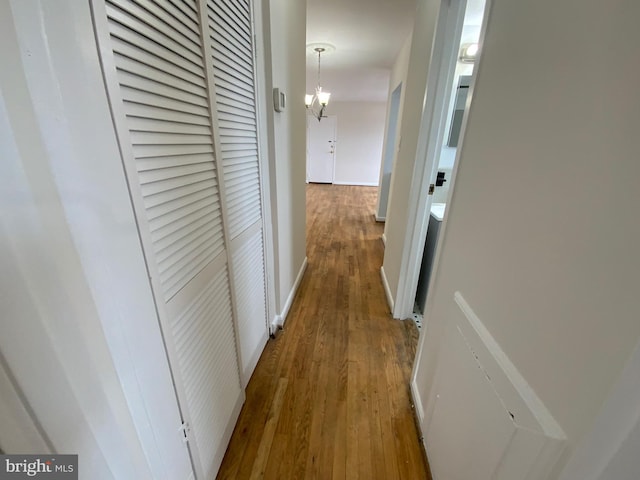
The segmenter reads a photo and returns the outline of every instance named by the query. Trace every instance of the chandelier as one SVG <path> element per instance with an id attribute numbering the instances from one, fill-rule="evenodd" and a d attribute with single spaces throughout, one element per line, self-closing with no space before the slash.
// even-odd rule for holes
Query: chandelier
<path id="1" fill-rule="evenodd" d="M 318 55 L 318 79 L 315 94 L 305 94 L 305 106 L 311 113 L 315 117 L 320 121 L 324 114 L 325 109 L 329 101 L 331 93 L 322 91 L 322 88 L 320 84 L 320 67 L 321 53 L 325 51 L 326 49 L 322 47 L 317 47 L 313 49 Z"/>

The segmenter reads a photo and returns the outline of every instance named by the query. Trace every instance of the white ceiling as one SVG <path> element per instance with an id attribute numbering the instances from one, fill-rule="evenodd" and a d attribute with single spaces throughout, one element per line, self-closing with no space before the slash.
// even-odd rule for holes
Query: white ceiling
<path id="1" fill-rule="evenodd" d="M 387 101 L 389 75 L 399 51 L 412 29 L 416 0 L 307 0 L 307 43 L 328 43 L 334 46 L 336 51 L 321 55 L 321 83 L 325 91 L 332 92 L 332 101 Z M 317 81 L 317 53 L 307 50 L 307 92 L 312 93 Z"/>
<path id="2" fill-rule="evenodd" d="M 327 43 L 335 46 L 335 51 L 321 54 L 321 84 L 324 90 L 332 93 L 331 101 L 387 101 L 389 76 L 399 52 L 412 30 L 416 7 L 416 0 L 307 0 L 307 45 L 315 43 Z M 472 36 L 477 36 L 482 19 L 484 0 L 469 0 L 464 24 L 474 26 Z M 317 55 L 311 48 L 307 48 L 307 92 L 312 94 L 317 82 Z M 468 41 L 468 35 L 463 35 L 463 41 Z"/>

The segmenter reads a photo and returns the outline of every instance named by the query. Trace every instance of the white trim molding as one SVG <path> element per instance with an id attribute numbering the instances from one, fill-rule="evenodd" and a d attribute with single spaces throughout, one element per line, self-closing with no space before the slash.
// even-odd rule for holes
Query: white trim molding
<path id="1" fill-rule="evenodd" d="M 410 388 L 411 398 L 416 414 L 418 422 L 419 433 L 421 438 L 424 438 L 423 430 L 422 426 L 424 421 L 424 411 L 422 399 L 418 389 L 415 379 L 410 383 Z"/>
<path id="2" fill-rule="evenodd" d="M 373 187 L 377 187 L 379 186 L 378 182 L 347 182 L 335 181 L 334 179 L 333 183 L 334 185 L 351 186 L 362 186 Z"/>
<path id="3" fill-rule="evenodd" d="M 283 327 L 292 304 L 307 267 L 308 265 L 308 260 L 306 256 L 304 259 L 293 286 L 290 291 L 282 311 L 281 313 L 276 315 L 272 322 L 271 331 L 272 334 L 279 328 Z"/>
<path id="4" fill-rule="evenodd" d="M 392 293 L 385 273 L 384 267 L 380 267 L 380 273 L 382 282 L 388 304 L 391 312 L 393 312 L 394 308 L 394 301 Z M 386 244 L 386 239 L 383 234 L 382 239 L 383 237 L 383 243 Z"/>

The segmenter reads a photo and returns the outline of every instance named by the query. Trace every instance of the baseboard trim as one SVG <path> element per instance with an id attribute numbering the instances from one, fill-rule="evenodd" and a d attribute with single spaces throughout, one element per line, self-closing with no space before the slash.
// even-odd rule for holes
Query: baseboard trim
<path id="1" fill-rule="evenodd" d="M 307 257 L 305 257 L 302 265 L 299 271 L 293 286 L 288 296 L 284 306 L 282 312 L 275 316 L 271 331 L 274 332 L 283 327 L 292 304 L 307 267 L 308 263 Z"/>
<path id="2" fill-rule="evenodd" d="M 374 215 L 376 222 L 383 223 L 387 222 L 386 221 L 386 217 L 381 217 L 376 214 L 374 214 Z"/>
<path id="3" fill-rule="evenodd" d="M 384 247 L 386 248 L 386 239 L 387 241 L 385 233 L 382 233 L 381 237 L 381 241 L 382 241 Z"/>
<path id="4" fill-rule="evenodd" d="M 422 426 L 424 421 L 424 411 L 422 406 L 421 397 L 414 379 L 410 384 L 410 392 L 413 409 L 413 416 L 415 425 L 419 436 L 423 458 L 429 470 L 429 478 L 432 478 L 429 465 L 429 461 L 427 453 L 425 434 Z"/>
<path id="5" fill-rule="evenodd" d="M 383 265 L 380 269 L 380 272 L 383 285 L 386 296 L 387 301 L 390 309 L 390 313 L 394 311 L 394 302 L 393 298 L 387 279 L 384 269 Z"/>
<path id="6" fill-rule="evenodd" d="M 422 438 L 424 436 L 424 432 L 422 430 L 422 425 L 424 421 L 424 410 L 419 391 L 418 391 L 416 383 L 414 379 L 410 384 L 410 388 L 412 400 L 415 412 L 417 424 Z"/>
<path id="7" fill-rule="evenodd" d="M 333 184 L 336 185 L 358 186 L 367 186 L 376 187 L 380 185 L 376 182 L 346 182 L 334 181 Z"/>

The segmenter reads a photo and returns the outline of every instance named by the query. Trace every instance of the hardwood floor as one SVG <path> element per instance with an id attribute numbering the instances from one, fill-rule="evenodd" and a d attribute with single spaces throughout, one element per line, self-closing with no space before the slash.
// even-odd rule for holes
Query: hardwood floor
<path id="1" fill-rule="evenodd" d="M 408 385 L 418 334 L 414 323 L 393 320 L 389 312 L 379 274 L 383 252 L 380 237 L 384 228 L 373 219 L 377 188 L 310 184 L 307 188 L 307 252 L 309 264 L 283 330 L 277 338 L 269 341 L 247 388 L 247 398 L 218 475 L 218 479 L 396 479 L 409 480 L 430 479 L 414 420 Z"/>

